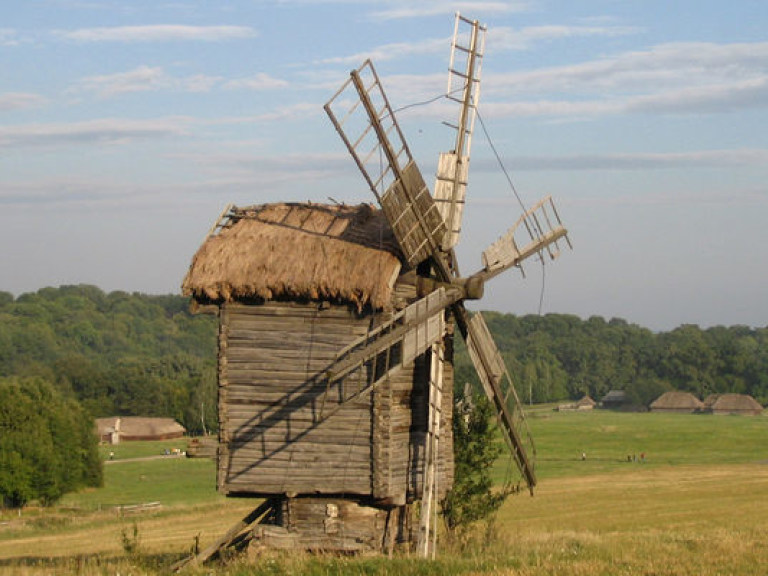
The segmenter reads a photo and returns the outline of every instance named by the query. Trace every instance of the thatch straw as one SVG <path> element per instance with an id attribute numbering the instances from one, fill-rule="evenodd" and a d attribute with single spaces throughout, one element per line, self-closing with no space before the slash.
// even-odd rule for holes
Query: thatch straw
<path id="1" fill-rule="evenodd" d="M 359 309 L 369 304 L 378 310 L 388 304 L 394 282 L 400 270 L 399 252 L 389 227 L 381 212 L 366 204 L 357 206 L 305 204 L 273 204 L 246 208 L 234 208 L 230 215 L 230 223 L 224 226 L 218 234 L 209 236 L 195 255 L 182 287 L 183 293 L 199 300 L 224 301 L 245 298 L 275 299 L 279 298 L 341 301 L 355 304 Z"/>
<path id="2" fill-rule="evenodd" d="M 687 411 L 693 412 L 701 409 L 705 406 L 699 399 L 689 392 L 679 391 L 668 391 L 663 394 L 650 405 L 650 410 L 664 410 Z"/>
<path id="3" fill-rule="evenodd" d="M 166 437 L 179 436 L 183 435 L 186 431 L 184 427 L 172 418 L 155 417 L 116 416 L 118 417 L 98 418 L 94 420 L 100 437 L 113 432 L 117 426 L 120 437 L 134 438 L 149 437 Z"/>
<path id="4" fill-rule="evenodd" d="M 713 394 L 707 397 L 704 402 L 707 410 L 717 413 L 736 413 L 759 414 L 763 411 L 763 407 L 751 396 L 745 394 L 728 393 L 724 394 Z"/>

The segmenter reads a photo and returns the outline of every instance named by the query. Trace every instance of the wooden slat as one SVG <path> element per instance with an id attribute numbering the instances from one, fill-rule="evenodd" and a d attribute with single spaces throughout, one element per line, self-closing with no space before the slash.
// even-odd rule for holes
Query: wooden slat
<path id="1" fill-rule="evenodd" d="M 395 180 L 382 197 L 381 205 L 387 219 L 409 264 L 413 266 L 434 255 L 445 233 L 445 226 L 432 197 L 415 163 L 410 161 L 402 171 L 402 179 Z"/>

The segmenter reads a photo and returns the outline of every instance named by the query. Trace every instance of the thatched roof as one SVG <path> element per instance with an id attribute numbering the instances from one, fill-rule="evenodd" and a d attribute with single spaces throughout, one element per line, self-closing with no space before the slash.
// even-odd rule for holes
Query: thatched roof
<path id="1" fill-rule="evenodd" d="M 751 396 L 743 394 L 728 393 L 726 394 L 712 394 L 705 399 L 704 404 L 707 410 L 718 413 L 736 413 L 760 414 L 764 408 Z"/>
<path id="2" fill-rule="evenodd" d="M 692 412 L 703 409 L 704 405 L 699 399 L 689 392 L 679 391 L 668 391 L 663 394 L 653 402 L 651 403 L 650 408 L 653 411 L 667 410 L 676 411 L 687 411 Z"/>
<path id="3" fill-rule="evenodd" d="M 217 233 L 209 235 L 194 257 L 182 287 L 183 293 L 199 300 L 220 301 L 252 298 L 265 299 L 304 299 L 352 302 L 359 309 L 369 304 L 376 309 L 384 308 L 389 301 L 392 289 L 401 267 L 400 254 L 390 228 L 382 213 L 366 203 L 356 206 L 282 203 L 231 209 L 228 220 Z"/>
<path id="4" fill-rule="evenodd" d="M 97 430 L 100 437 L 117 432 L 121 438 L 128 438 L 135 439 L 146 438 L 181 437 L 187 430 L 172 418 L 152 417 L 117 416 L 119 417 L 97 418 L 96 423 Z"/>
<path id="5" fill-rule="evenodd" d="M 589 395 L 585 395 L 579 400 L 575 404 L 576 407 L 593 407 L 597 404 Z"/>

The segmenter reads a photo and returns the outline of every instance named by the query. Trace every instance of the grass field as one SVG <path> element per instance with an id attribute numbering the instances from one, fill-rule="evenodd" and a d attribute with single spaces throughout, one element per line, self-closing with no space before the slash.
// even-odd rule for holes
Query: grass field
<path id="1" fill-rule="evenodd" d="M 541 409 L 531 413 L 530 423 L 537 444 L 539 485 L 534 498 L 522 494 L 509 499 L 491 525 L 481 526 L 463 542 L 442 542 L 438 561 L 428 562 L 411 558 L 350 558 L 269 554 L 254 565 L 244 559 L 189 571 L 194 574 L 478 574 L 661 575 L 768 574 L 768 418 L 611 413 L 607 412 L 559 413 Z M 68 496 L 59 507 L 47 510 L 25 510 L 20 517 L 5 512 L 0 519 L 0 574 L 159 574 L 191 547 L 197 536 L 205 546 L 251 509 L 251 502 L 221 498 L 214 491 L 214 467 L 212 461 L 169 457 L 150 460 L 120 461 L 162 454 L 165 445 L 153 443 L 120 445 L 126 450 L 105 466 L 105 488 Z M 161 501 L 161 510 L 133 517 L 118 516 L 113 506 Z M 126 541 L 136 543 L 139 552 L 126 555 Z M 627 456 L 645 454 L 645 462 L 627 462 Z M 502 479 L 506 465 L 500 462 L 495 472 Z"/>

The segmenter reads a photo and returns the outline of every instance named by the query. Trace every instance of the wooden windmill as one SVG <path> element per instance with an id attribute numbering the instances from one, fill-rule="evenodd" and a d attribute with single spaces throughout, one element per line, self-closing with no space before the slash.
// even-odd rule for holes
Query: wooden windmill
<path id="1" fill-rule="evenodd" d="M 456 327 L 465 341 L 483 388 L 495 408 L 501 430 L 529 489 L 536 484 L 530 440 L 511 380 L 481 314 L 468 314 L 463 301 L 482 297 L 484 282 L 534 255 L 555 257 L 567 237 L 551 198 L 545 198 L 520 217 L 509 231 L 483 253 L 483 269 L 468 277 L 461 277 L 453 250 L 460 237 L 472 134 L 477 110 L 485 28 L 457 14 L 453 40 L 447 97 L 459 103 L 454 150 L 440 155 L 434 197 L 425 184 L 370 60 L 354 71 L 325 108 L 382 209 L 361 205 L 276 204 L 226 209 L 195 256 L 183 286 L 184 293 L 219 315 L 219 443 L 218 488 L 227 495 L 266 498 L 265 502 L 204 554 L 201 559 L 260 519 L 248 535 L 267 546 L 314 549 L 387 551 L 399 543 L 415 546 L 426 556 L 434 537 L 436 504 L 453 482 L 452 432 L 453 334 Z"/>

